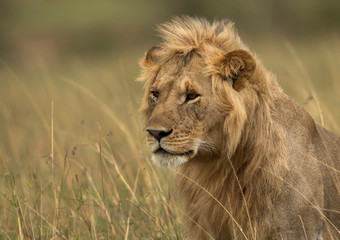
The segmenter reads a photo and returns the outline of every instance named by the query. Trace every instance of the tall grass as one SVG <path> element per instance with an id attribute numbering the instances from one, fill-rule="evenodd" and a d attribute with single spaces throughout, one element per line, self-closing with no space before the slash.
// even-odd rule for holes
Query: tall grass
<path id="1" fill-rule="evenodd" d="M 32 73 L 25 73 L 24 78 L 2 62 L 1 77 L 1 86 L 0 117 L 2 126 L 0 151 L 1 165 L 0 181 L 1 203 L 0 235 L 10 239 L 22 238 L 41 239 L 103 239 L 138 239 L 151 236 L 162 239 L 176 239 L 181 237 L 179 212 L 173 205 L 172 196 L 168 189 L 168 179 L 151 165 L 142 142 L 143 136 L 142 125 L 137 112 L 138 100 L 140 96 L 136 96 L 128 87 L 127 79 L 115 80 L 113 74 L 106 69 L 75 67 L 69 77 L 51 74 L 42 68 Z"/>
<path id="2" fill-rule="evenodd" d="M 47 66 L 39 65 L 33 70 L 8 66 L 5 62 L 0 63 L 0 232 L 1 239 L 182 239 L 184 230 L 182 226 L 184 221 L 195 221 L 184 214 L 179 201 L 175 201 L 172 192 L 172 173 L 162 169 L 155 168 L 149 161 L 149 154 L 143 142 L 143 125 L 137 112 L 143 86 L 137 85 L 132 77 L 126 77 L 129 67 L 125 70 L 115 61 L 109 61 L 105 64 L 72 64 L 64 71 L 51 69 Z M 340 86 L 339 56 L 320 56 L 320 74 L 327 71 L 330 75 L 321 81 L 310 75 L 316 70 L 304 65 L 304 60 L 298 55 L 302 52 L 287 44 L 281 58 L 270 64 L 274 71 L 278 69 L 279 81 L 287 91 L 308 109 L 317 122 L 340 134 L 340 114 L 338 110 Z M 265 63 L 270 60 L 271 51 L 263 52 Z M 136 65 L 137 61 L 133 60 L 128 64 Z"/>

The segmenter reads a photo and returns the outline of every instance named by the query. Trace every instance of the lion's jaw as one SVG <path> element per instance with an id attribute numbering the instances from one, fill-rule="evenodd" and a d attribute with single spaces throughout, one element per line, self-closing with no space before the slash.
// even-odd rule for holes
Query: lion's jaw
<path id="1" fill-rule="evenodd" d="M 153 150 L 151 159 L 154 164 L 161 167 L 174 168 L 176 168 L 187 162 L 197 154 L 198 146 L 199 145 L 196 146 L 194 150 L 189 150 L 182 153 L 177 153 L 172 151 L 172 150 L 162 146 L 161 142 L 158 148 L 156 144 L 154 148 L 157 150 Z"/>

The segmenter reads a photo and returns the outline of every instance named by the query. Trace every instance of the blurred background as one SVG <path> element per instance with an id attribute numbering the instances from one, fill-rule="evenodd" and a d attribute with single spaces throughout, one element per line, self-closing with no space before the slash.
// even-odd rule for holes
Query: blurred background
<path id="1" fill-rule="evenodd" d="M 168 172 L 154 167 L 150 164 L 148 152 L 143 142 L 143 125 L 137 111 L 143 91 L 142 84 L 135 81 L 139 73 L 139 61 L 148 49 L 160 41 L 154 28 L 175 15 L 188 15 L 206 18 L 210 20 L 227 18 L 233 21 L 242 39 L 261 59 L 266 67 L 277 75 L 279 83 L 285 91 L 308 110 L 316 122 L 340 135 L 340 1 L 328 0 L 273 1 L 269 0 L 212 1 L 192 0 L 183 1 L 79 0 L 43 1 L 39 0 L 19 1 L 0 0 L 0 212 L 0 239 L 23 237 L 27 239 L 67 238 L 82 239 L 140 239 L 144 237 L 155 239 L 182 239 L 181 224 L 186 220 L 179 205 L 173 202 L 171 193 L 172 179 Z"/>
<path id="2" fill-rule="evenodd" d="M 221 0 L 217 0 L 210 3 L 199 0 L 180 1 L 176 0 L 170 2 L 153 0 L 139 1 L 86 1 L 2 1 L 0 3 L 1 22 L 0 27 L 0 49 L 3 60 L 14 62 L 32 62 L 32 58 L 49 63 L 57 63 L 74 58 L 87 58 L 120 57 L 128 54 L 139 53 L 145 46 L 156 42 L 154 31 L 155 25 L 168 20 L 175 15 L 182 15 L 201 16 L 210 19 L 228 18 L 234 21 L 241 34 L 251 43 L 253 37 L 262 41 L 267 37 L 296 41 L 297 39 L 310 42 L 322 37 L 333 37 L 338 34 L 340 19 L 340 5 L 337 1 L 331 0 L 320 1 L 314 0 L 302 0 L 298 2 L 292 0 L 282 1 L 259 0 L 255 1 L 242 0 L 236 3 Z"/>
<path id="3" fill-rule="evenodd" d="M 65 73 L 74 67 L 78 62 L 107 67 L 108 62 L 121 68 L 130 84 L 138 74 L 138 62 L 148 48 L 157 43 L 158 39 L 155 30 L 156 25 L 168 20 L 175 15 L 187 15 L 203 17 L 211 20 L 216 19 L 228 18 L 235 22 L 242 39 L 260 56 L 268 68 L 277 74 L 284 88 L 289 88 L 294 81 L 286 82 L 282 75 L 292 71 L 298 64 L 292 60 L 299 58 L 308 72 L 308 76 L 313 82 L 317 82 L 319 93 L 328 95 L 329 83 L 324 85 L 324 79 L 333 77 L 335 69 L 339 67 L 339 54 L 340 2 L 332 0 L 302 0 L 297 2 L 292 0 L 282 1 L 259 0 L 255 1 L 242 0 L 237 2 L 218 0 L 211 2 L 198 0 L 178 1 L 158 1 L 154 0 L 138 1 L 122 1 L 116 0 L 106 1 L 75 0 L 67 1 L 1 1 L 0 2 L 0 58 L 12 68 L 18 68 L 22 70 L 36 70 L 39 66 L 48 68 L 50 72 Z M 325 63 L 321 68 L 319 63 Z"/>
<path id="4" fill-rule="evenodd" d="M 11 64 L 26 64 L 39 61 L 49 64 L 60 64 L 77 59 L 102 60 L 106 58 L 123 59 L 137 55 L 141 56 L 148 46 L 156 43 L 157 39 L 154 29 L 156 25 L 168 20 L 175 15 L 187 15 L 203 17 L 211 20 L 216 19 L 228 18 L 235 22 L 238 29 L 244 40 L 250 45 L 256 47 L 267 39 L 274 44 L 280 45 L 284 41 L 290 41 L 293 45 L 303 41 L 307 45 L 325 38 L 336 42 L 339 33 L 340 17 L 340 3 L 333 0 L 302 0 L 298 2 L 292 0 L 282 1 L 259 0 L 255 1 L 242 0 L 237 2 L 218 0 L 211 2 L 196 0 L 181 1 L 175 0 L 170 2 L 153 0 L 139 1 L 91 1 L 87 0 L 79 1 L 2 1 L 0 3 L 0 49 L 2 59 Z"/>

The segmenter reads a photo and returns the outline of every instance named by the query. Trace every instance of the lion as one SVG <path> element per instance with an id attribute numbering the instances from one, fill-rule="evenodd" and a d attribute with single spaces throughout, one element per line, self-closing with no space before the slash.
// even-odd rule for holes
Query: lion
<path id="1" fill-rule="evenodd" d="M 145 93 L 141 106 L 141 113 L 145 120 L 146 140 L 152 154 L 151 160 L 156 165 L 169 168 L 176 168 L 177 190 L 185 202 L 187 221 L 186 233 L 190 239 L 295 239 L 340 239 L 340 169 L 340 138 L 331 132 L 317 125 L 309 114 L 281 89 L 274 75 L 268 71 L 241 40 L 231 21 L 226 20 L 210 22 L 204 19 L 188 17 L 175 17 L 170 21 L 159 26 L 158 30 L 163 40 L 160 44 L 151 48 L 145 55 L 141 62 L 142 70 L 140 78 L 145 84 Z"/>

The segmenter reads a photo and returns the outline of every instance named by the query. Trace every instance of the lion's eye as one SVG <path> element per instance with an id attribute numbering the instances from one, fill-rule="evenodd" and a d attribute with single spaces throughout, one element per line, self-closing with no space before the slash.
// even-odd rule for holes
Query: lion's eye
<path id="1" fill-rule="evenodd" d="M 159 95 L 159 92 L 157 91 L 151 91 L 151 94 L 152 98 L 157 99 L 158 99 Z"/>
<path id="2" fill-rule="evenodd" d="M 194 92 L 189 92 L 186 97 L 185 103 L 186 102 L 187 102 L 195 99 L 200 96 L 200 95 Z"/>

